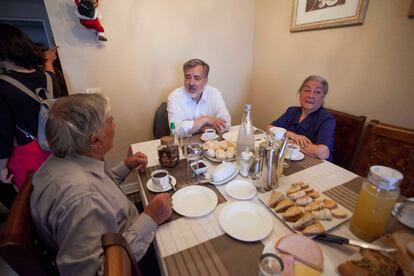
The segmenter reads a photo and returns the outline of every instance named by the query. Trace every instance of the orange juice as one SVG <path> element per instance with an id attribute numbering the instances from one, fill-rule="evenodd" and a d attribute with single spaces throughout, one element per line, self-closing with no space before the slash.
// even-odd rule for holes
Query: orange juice
<path id="1" fill-rule="evenodd" d="M 370 183 L 365 182 L 362 187 L 354 212 L 350 225 L 350 229 L 355 235 L 364 240 L 368 241 L 372 241 L 380 237 L 384 233 L 385 227 L 393 207 L 399 194 L 399 189 L 389 190 L 382 189 Z"/>

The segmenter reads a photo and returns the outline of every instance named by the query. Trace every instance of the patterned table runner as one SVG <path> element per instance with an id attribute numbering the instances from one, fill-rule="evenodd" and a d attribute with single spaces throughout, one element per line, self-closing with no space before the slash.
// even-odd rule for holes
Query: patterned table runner
<path id="1" fill-rule="evenodd" d="M 234 239 L 227 235 L 222 235 L 198 245 L 164 258 L 169 275 L 225 275 L 258 275 L 258 260 L 263 250 L 264 246 L 260 241 L 256 242 L 242 242 Z"/>
<path id="2" fill-rule="evenodd" d="M 325 194 L 333 199 L 346 208 L 353 213 L 355 206 L 358 199 L 360 189 L 363 182 L 363 177 L 357 177 L 352 180 L 323 192 Z"/>
<path id="3" fill-rule="evenodd" d="M 290 161 L 289 163 L 289 167 L 284 169 L 283 175 L 288 176 L 295 173 L 319 164 L 323 163 L 323 161 L 319 159 L 311 157 L 305 155 L 305 157 L 303 160 L 297 161 Z"/>
<path id="4" fill-rule="evenodd" d="M 145 172 L 140 174 L 141 181 L 146 197 L 149 203 L 157 194 L 149 190 L 146 185 L 147 181 L 151 178 L 151 173 L 156 170 L 160 169 L 164 169 L 168 171 L 171 175 L 175 177 L 177 181 L 176 188 L 178 189 L 189 184 L 195 184 L 195 178 L 190 181 L 188 176 L 190 172 L 188 170 L 186 160 L 180 160 L 178 164 L 173 168 L 165 168 L 158 165 L 146 168 Z M 202 184 L 208 187 L 216 193 L 218 198 L 218 205 L 227 201 L 222 195 L 216 188 L 214 185 L 210 184 Z M 173 212 L 172 216 L 165 222 L 167 223 L 177 219 L 181 218 L 182 216 L 174 212 Z M 170 189 L 169 193 L 171 194 L 174 192 Z"/>

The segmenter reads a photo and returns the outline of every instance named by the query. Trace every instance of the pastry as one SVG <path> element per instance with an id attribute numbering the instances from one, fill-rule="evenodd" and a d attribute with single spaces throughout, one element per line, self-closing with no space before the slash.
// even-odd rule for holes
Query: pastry
<path id="1" fill-rule="evenodd" d="M 323 201 L 324 207 L 329 209 L 333 209 L 337 207 L 337 203 L 333 200 L 329 199 L 324 199 Z"/>
<path id="2" fill-rule="evenodd" d="M 307 195 L 314 199 L 319 197 L 320 195 L 320 193 L 316 191 L 313 191 L 311 192 Z"/>
<path id="3" fill-rule="evenodd" d="M 286 192 L 288 195 L 294 193 L 295 193 L 301 190 L 301 187 L 299 186 L 292 186 L 292 188 L 291 186 L 287 192 Z"/>
<path id="4" fill-rule="evenodd" d="M 313 199 L 308 196 L 303 196 L 305 197 L 302 197 L 296 200 L 296 204 L 298 204 L 300 206 L 305 206 L 313 201 Z"/>
<path id="5" fill-rule="evenodd" d="M 290 207 L 283 213 L 283 215 L 282 216 L 284 220 L 291 222 L 295 222 L 300 219 L 303 215 L 303 212 L 301 208 L 295 205 Z"/>
<path id="6" fill-rule="evenodd" d="M 331 210 L 333 216 L 337 218 L 345 218 L 347 217 L 347 213 L 344 209 L 340 208 L 336 208 Z"/>
<path id="7" fill-rule="evenodd" d="M 311 212 L 320 220 L 332 220 L 332 216 L 333 218 L 331 211 L 328 209 L 324 209 L 320 210 Z"/>
<path id="8" fill-rule="evenodd" d="M 316 218 L 312 213 L 307 212 L 298 220 L 293 224 L 293 226 L 296 230 L 300 230 L 306 227 L 306 226 L 315 222 Z"/>
<path id="9" fill-rule="evenodd" d="M 306 192 L 305 193 L 309 195 L 310 193 L 314 192 L 313 188 L 309 187 L 302 190 Z"/>
<path id="10" fill-rule="evenodd" d="M 284 195 L 281 193 L 277 191 L 273 190 L 271 194 L 268 202 L 268 206 L 272 208 L 274 208 L 277 204 L 278 202 L 284 198 Z"/>
<path id="11" fill-rule="evenodd" d="M 212 148 L 208 148 L 207 152 L 206 153 L 208 156 L 214 158 L 216 154 L 215 155 L 215 150 Z"/>
<path id="12" fill-rule="evenodd" d="M 305 196 L 307 194 L 303 191 L 299 191 L 294 193 L 288 194 L 288 197 L 292 199 L 292 200 L 296 200 L 300 198 Z"/>
<path id="13" fill-rule="evenodd" d="M 321 234 L 327 231 L 325 229 L 318 219 L 316 222 L 305 227 L 302 232 L 305 235 L 312 235 Z"/>
<path id="14" fill-rule="evenodd" d="M 225 160 L 226 158 L 226 152 L 222 149 L 218 149 L 220 150 L 216 150 L 215 154 L 217 159 L 221 160 Z"/>
<path id="15" fill-rule="evenodd" d="M 225 151 L 227 150 L 229 146 L 228 145 L 226 141 L 222 141 L 218 142 L 219 147 Z"/>
<path id="16" fill-rule="evenodd" d="M 231 159 L 234 158 L 236 151 L 234 147 L 229 147 L 226 152 L 226 157 L 227 159 Z"/>
<path id="17" fill-rule="evenodd" d="M 277 212 L 282 212 L 288 208 L 294 205 L 295 204 L 292 200 L 288 198 L 284 198 L 283 200 L 279 201 L 274 209 Z"/>
<path id="18" fill-rule="evenodd" d="M 316 200 L 310 203 L 305 207 L 305 211 L 315 211 L 320 210 L 324 208 L 324 205 L 322 201 L 320 200 Z"/>

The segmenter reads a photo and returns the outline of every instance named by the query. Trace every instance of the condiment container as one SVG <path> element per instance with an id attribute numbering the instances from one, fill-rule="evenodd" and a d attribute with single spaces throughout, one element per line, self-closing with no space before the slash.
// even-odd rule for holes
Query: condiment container
<path id="1" fill-rule="evenodd" d="M 165 136 L 160 139 L 161 143 L 161 145 L 157 147 L 158 152 L 159 162 L 162 167 L 173 167 L 177 165 L 179 160 L 179 146 L 175 144 L 174 143 L 174 137 L 170 136 Z"/>
<path id="2" fill-rule="evenodd" d="M 357 236 L 362 239 L 370 242 L 380 237 L 384 232 L 388 220 L 395 203 L 400 193 L 399 186 L 404 176 L 397 170 L 383 166 L 372 166 L 366 179 L 364 180 L 356 206 L 350 224 L 350 230 Z"/>
<path id="3" fill-rule="evenodd" d="M 248 177 L 249 175 L 249 171 L 251 163 L 253 157 L 253 153 L 250 151 L 242 151 L 240 157 L 240 175 L 244 177 Z"/>

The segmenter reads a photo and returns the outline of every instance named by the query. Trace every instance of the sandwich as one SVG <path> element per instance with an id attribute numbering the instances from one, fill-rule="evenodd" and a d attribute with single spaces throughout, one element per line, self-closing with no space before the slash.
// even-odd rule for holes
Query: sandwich
<path id="1" fill-rule="evenodd" d="M 275 247 L 282 252 L 292 255 L 297 260 L 321 272 L 323 268 L 323 255 L 322 251 L 318 245 L 314 241 L 307 237 L 295 234 L 291 234 L 283 237 L 276 242 Z"/>
<path id="2" fill-rule="evenodd" d="M 337 207 L 337 203 L 333 200 L 331 199 L 327 199 L 327 198 L 323 200 L 324 207 L 328 209 L 333 209 Z"/>
<path id="3" fill-rule="evenodd" d="M 296 203 L 300 206 L 305 206 L 312 202 L 313 200 L 312 198 L 308 196 L 303 196 L 305 197 L 302 197 L 296 200 Z"/>
<path id="4" fill-rule="evenodd" d="M 268 206 L 272 208 L 276 207 L 277 203 L 283 199 L 284 197 L 285 196 L 281 193 L 277 191 L 273 190 L 271 194 L 268 202 Z"/>
<path id="5" fill-rule="evenodd" d="M 328 220 L 328 221 L 332 220 L 332 212 L 328 209 L 323 209 L 321 210 L 311 212 L 316 216 L 314 217 L 318 218 L 320 220 Z"/>
<path id="6" fill-rule="evenodd" d="M 322 224 L 321 224 L 319 220 L 316 220 L 314 223 L 307 226 L 303 229 L 302 233 L 305 235 L 310 236 L 325 233 L 323 232 L 327 232 L 326 231 Z"/>
<path id="7" fill-rule="evenodd" d="M 293 224 L 294 229 L 299 230 L 300 230 L 304 229 L 307 225 L 312 224 L 315 222 L 316 218 L 312 213 L 307 212 L 298 220 Z"/>
<path id="8" fill-rule="evenodd" d="M 322 201 L 320 200 L 316 200 L 310 203 L 305 207 L 305 211 L 315 211 L 319 210 L 324 209 L 324 205 Z"/>
<path id="9" fill-rule="evenodd" d="M 303 215 L 303 212 L 301 208 L 295 205 L 290 207 L 283 213 L 283 215 L 282 216 L 284 220 L 291 222 L 295 222 L 300 219 Z"/>
<path id="10" fill-rule="evenodd" d="M 282 212 L 284 211 L 295 204 L 295 202 L 288 198 L 285 198 L 283 199 L 277 203 L 276 207 L 274 208 L 275 212 Z"/>
<path id="11" fill-rule="evenodd" d="M 307 194 L 303 191 L 301 190 L 299 191 L 294 193 L 288 194 L 288 197 L 292 199 L 292 200 L 296 200 L 300 198 L 305 196 Z"/>

